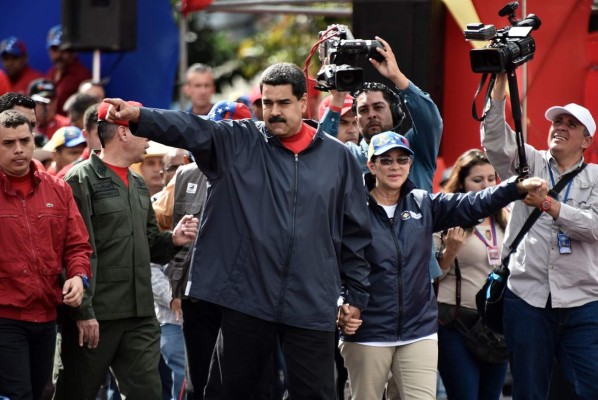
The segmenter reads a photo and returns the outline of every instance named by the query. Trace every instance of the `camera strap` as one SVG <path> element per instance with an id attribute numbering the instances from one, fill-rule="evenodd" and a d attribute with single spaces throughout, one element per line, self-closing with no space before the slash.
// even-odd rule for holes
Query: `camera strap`
<path id="1" fill-rule="evenodd" d="M 537 207 L 529 216 L 517 235 L 509 246 L 509 252 L 503 259 L 503 265 L 508 266 L 508 260 L 512 254 L 516 251 L 521 241 L 543 212 Z M 584 162 L 576 169 L 562 176 L 555 186 L 547 193 L 556 200 L 559 192 L 578 174 L 588 165 Z"/>
<path id="2" fill-rule="evenodd" d="M 485 72 L 482 75 L 480 82 L 476 91 L 474 97 L 472 104 L 472 115 L 474 119 L 480 122 L 484 121 L 488 108 L 490 96 L 496 80 L 496 74 L 494 73 L 490 74 L 490 78 L 486 92 L 484 100 L 484 107 L 482 116 L 478 117 L 476 106 L 476 100 L 479 94 L 484 86 L 486 80 L 489 74 Z"/>

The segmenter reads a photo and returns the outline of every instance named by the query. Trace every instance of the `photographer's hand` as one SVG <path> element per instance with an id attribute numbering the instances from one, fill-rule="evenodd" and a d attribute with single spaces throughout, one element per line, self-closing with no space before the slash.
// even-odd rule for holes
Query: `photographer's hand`
<path id="1" fill-rule="evenodd" d="M 500 100 L 500 101 L 504 100 L 506 96 L 506 92 L 507 82 L 508 82 L 506 73 L 498 73 L 495 82 L 491 95 L 492 100 Z"/>
<path id="2" fill-rule="evenodd" d="M 384 50 L 379 48 L 375 48 L 385 59 L 382 63 L 370 58 L 369 61 L 379 73 L 393 82 L 393 84 L 401 90 L 407 89 L 409 85 L 409 79 L 403 74 L 398 65 L 394 54 L 389 44 L 383 39 L 377 36 L 374 38 L 384 45 Z"/>
<path id="3" fill-rule="evenodd" d="M 332 89 L 331 88 L 330 93 L 332 97 L 330 102 L 330 106 L 331 106 L 341 109 L 343 108 L 345 99 L 347 94 L 349 94 L 349 92 L 340 92 L 336 90 Z"/>

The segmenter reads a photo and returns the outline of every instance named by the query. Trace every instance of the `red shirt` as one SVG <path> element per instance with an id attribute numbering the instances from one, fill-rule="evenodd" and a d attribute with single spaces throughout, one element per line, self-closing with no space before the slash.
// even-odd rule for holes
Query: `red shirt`
<path id="1" fill-rule="evenodd" d="M 129 169 L 130 168 L 124 167 L 120 167 L 109 164 L 104 161 L 105 164 L 122 180 L 127 188 L 129 187 L 128 175 Z"/>
<path id="2" fill-rule="evenodd" d="M 12 91 L 12 86 L 8 77 L 4 71 L 0 70 L 0 95 L 7 93 Z"/>
<path id="3" fill-rule="evenodd" d="M 71 125 L 70 123 L 70 119 L 61 115 L 57 114 L 44 126 L 36 126 L 36 132 L 42 134 L 46 136 L 48 140 L 52 138 L 53 135 L 59 128 Z"/>
<path id="4" fill-rule="evenodd" d="M 54 66 L 47 72 L 47 77 L 54 82 L 56 89 L 56 95 L 57 113 L 64 115 L 63 106 L 69 96 L 78 91 L 79 84 L 83 81 L 91 79 L 91 72 L 76 58 L 72 63 L 67 66 L 65 70 L 61 74 Z"/>
<path id="5" fill-rule="evenodd" d="M 32 175 L 29 173 L 24 176 L 18 177 L 7 175 L 7 179 L 15 190 L 15 191 L 20 192 L 20 195 L 24 198 L 31 191 L 33 187 L 32 182 Z"/>
<path id="6" fill-rule="evenodd" d="M 17 78 L 13 81 L 11 81 L 12 85 L 12 90 L 15 92 L 27 95 L 28 93 L 28 89 L 30 82 L 36 79 L 41 78 L 44 76 L 42 73 L 34 69 L 27 65 L 21 72 Z"/>
<path id="7" fill-rule="evenodd" d="M 289 138 L 285 138 L 281 139 L 281 143 L 287 148 L 297 154 L 304 150 L 309 146 L 312 141 L 316 131 L 315 128 L 303 123 L 301 128 L 299 132 Z"/>

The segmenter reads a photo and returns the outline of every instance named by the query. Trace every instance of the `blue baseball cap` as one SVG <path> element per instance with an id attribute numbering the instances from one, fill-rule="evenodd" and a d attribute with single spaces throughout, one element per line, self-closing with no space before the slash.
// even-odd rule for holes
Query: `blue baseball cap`
<path id="1" fill-rule="evenodd" d="M 373 136 L 371 140 L 368 151 L 368 160 L 371 161 L 372 157 L 380 155 L 392 149 L 397 148 L 403 149 L 411 155 L 415 153 L 410 149 L 408 140 L 403 136 L 392 131 L 386 131 Z"/>
<path id="2" fill-rule="evenodd" d="M 51 28 L 48 32 L 47 39 L 47 48 L 53 47 L 56 46 L 60 46 L 62 41 L 62 29 L 61 25 L 56 25 Z"/>
<path id="3" fill-rule="evenodd" d="M 27 51 L 24 42 L 16 37 L 10 36 L 2 41 L 0 44 L 0 55 L 7 54 L 16 57 L 21 57 L 27 54 Z"/>
<path id="4" fill-rule="evenodd" d="M 53 135 L 51 139 L 44 145 L 43 150 L 51 151 L 55 151 L 59 147 L 63 146 L 71 148 L 86 142 L 86 139 L 82 131 L 78 127 L 74 126 L 67 126 L 58 129 Z"/>

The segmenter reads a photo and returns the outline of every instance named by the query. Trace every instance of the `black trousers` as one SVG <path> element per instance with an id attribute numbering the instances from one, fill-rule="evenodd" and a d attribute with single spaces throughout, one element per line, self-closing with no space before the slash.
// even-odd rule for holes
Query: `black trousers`
<path id="1" fill-rule="evenodd" d="M 183 332 L 187 356 L 188 375 L 191 385 L 192 390 L 188 390 L 187 396 L 188 400 L 202 400 L 205 387 L 207 383 L 213 353 L 221 322 L 221 310 L 220 306 L 202 300 L 192 299 L 182 299 L 183 323 Z"/>
<path id="2" fill-rule="evenodd" d="M 42 393 L 51 376 L 56 338 L 56 325 L 55 321 L 44 323 L 36 323 L 0 318 L 0 395 L 5 396 L 13 400 L 37 400 L 42 398 Z"/>
<path id="3" fill-rule="evenodd" d="M 334 332 L 329 332 L 305 329 L 259 319 L 230 309 L 222 308 L 221 340 L 219 340 L 217 349 L 218 361 L 222 383 L 220 394 L 212 396 L 206 393 L 206 400 L 233 400 L 253 398 L 258 390 L 264 369 L 272 359 L 277 337 L 279 337 L 288 372 L 288 390 L 290 399 L 313 400 L 335 400 L 334 367 L 334 346 L 335 336 Z M 216 375 L 210 374 L 210 381 Z"/>

